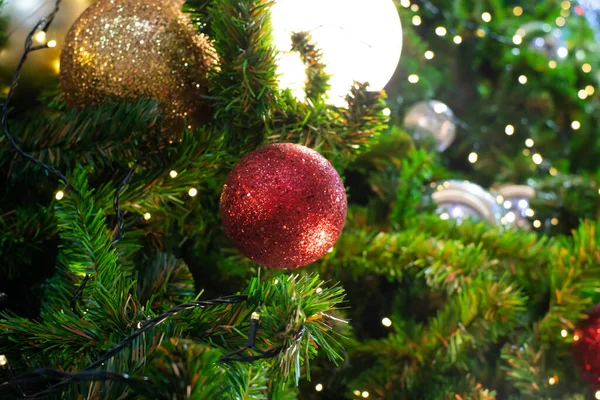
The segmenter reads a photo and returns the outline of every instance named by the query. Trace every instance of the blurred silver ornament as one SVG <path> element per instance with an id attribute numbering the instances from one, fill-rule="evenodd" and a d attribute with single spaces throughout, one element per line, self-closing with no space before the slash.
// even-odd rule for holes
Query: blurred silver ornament
<path id="1" fill-rule="evenodd" d="M 470 218 L 476 220 L 485 220 L 499 226 L 502 215 L 502 210 L 492 195 L 482 187 L 468 181 L 456 180 L 449 180 L 439 184 L 432 196 L 433 201 L 437 206 L 437 212 L 442 219 L 453 219 L 460 223 L 466 218 Z"/>
<path id="2" fill-rule="evenodd" d="M 560 29 L 554 28 L 549 24 L 537 21 L 534 21 L 523 24 L 516 32 L 516 36 L 520 37 L 523 43 L 528 43 L 529 47 L 552 60 L 561 60 L 567 57 L 568 51 L 563 33 Z"/>
<path id="3" fill-rule="evenodd" d="M 413 138 L 417 141 L 424 141 L 433 139 L 438 150 L 442 152 L 446 150 L 455 140 L 456 132 L 455 118 L 453 113 L 447 105 L 437 100 L 431 100 L 427 101 L 422 101 L 415 104 L 408 110 L 404 118 L 404 127 L 413 134 Z"/>
<path id="4" fill-rule="evenodd" d="M 530 207 L 530 200 L 534 198 L 536 194 L 535 189 L 526 185 L 516 185 L 510 184 L 501 186 L 497 191 L 497 199 L 503 206 L 504 213 L 501 219 L 501 223 L 506 226 L 519 228 L 527 230 L 531 229 L 529 218 L 534 216 L 534 212 Z"/>

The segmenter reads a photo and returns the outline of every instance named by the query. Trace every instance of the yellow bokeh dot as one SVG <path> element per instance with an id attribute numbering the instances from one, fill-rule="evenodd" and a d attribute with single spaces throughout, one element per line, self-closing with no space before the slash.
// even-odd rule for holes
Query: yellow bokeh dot
<path id="1" fill-rule="evenodd" d="M 590 64 L 588 63 L 586 63 L 582 65 L 582 68 L 583 72 L 587 73 L 591 72 L 592 68 Z"/>
<path id="2" fill-rule="evenodd" d="M 382 319 L 382 325 L 384 325 L 386 327 L 390 327 L 392 325 L 392 321 L 388 318 L 387 317 Z"/>
<path id="3" fill-rule="evenodd" d="M 533 226 L 536 228 L 540 228 L 541 226 L 542 225 L 540 220 L 537 220 L 533 222 Z"/>
<path id="4" fill-rule="evenodd" d="M 412 74 L 408 76 L 408 81 L 413 84 L 418 82 L 419 80 L 419 79 L 418 75 L 414 74 Z"/>
<path id="5" fill-rule="evenodd" d="M 492 18 L 492 16 L 489 12 L 485 12 L 481 14 L 481 17 L 484 22 L 490 22 Z"/>
<path id="6" fill-rule="evenodd" d="M 55 197 L 57 200 L 61 200 L 64 196 L 64 192 L 62 191 L 57 191 L 55 195 Z"/>
<path id="7" fill-rule="evenodd" d="M 474 152 L 471 152 L 468 157 L 468 161 L 473 164 L 474 163 L 476 163 L 478 159 L 478 154 Z"/>
<path id="8" fill-rule="evenodd" d="M 413 25 L 418 26 L 420 25 L 422 21 L 421 20 L 420 16 L 416 15 L 414 17 L 413 15 L 412 21 Z"/>
<path id="9" fill-rule="evenodd" d="M 522 7 L 518 6 L 517 6 L 513 8 L 513 14 L 516 16 L 521 16 L 523 14 L 523 10 Z"/>
<path id="10" fill-rule="evenodd" d="M 454 36 L 453 40 L 455 44 L 460 44 L 462 41 L 462 37 L 458 35 Z"/>
<path id="11" fill-rule="evenodd" d="M 514 134 L 515 133 L 515 129 L 514 126 L 509 124 L 505 127 L 505 131 L 506 135 L 510 136 Z"/>
<path id="12" fill-rule="evenodd" d="M 145 220 L 147 220 L 151 219 L 151 214 L 149 213 L 145 213 L 143 216 Z"/>

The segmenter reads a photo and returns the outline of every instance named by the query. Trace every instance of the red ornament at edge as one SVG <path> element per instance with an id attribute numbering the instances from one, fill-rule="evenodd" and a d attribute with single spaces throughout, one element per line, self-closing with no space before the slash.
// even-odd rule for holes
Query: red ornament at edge
<path id="1" fill-rule="evenodd" d="M 587 312 L 588 318 L 580 322 L 577 326 L 573 335 L 572 351 L 574 359 L 582 377 L 585 381 L 591 384 L 596 389 L 600 389 L 600 304 L 597 304 Z"/>
<path id="2" fill-rule="evenodd" d="M 291 269 L 307 265 L 322 257 L 336 242 L 344 226 L 347 210 L 347 200 L 342 180 L 331 164 L 317 152 L 304 146 L 290 143 L 278 143 L 264 146 L 243 157 L 230 173 L 222 190 L 220 208 L 224 232 L 240 251 L 258 264 L 279 269 Z"/>

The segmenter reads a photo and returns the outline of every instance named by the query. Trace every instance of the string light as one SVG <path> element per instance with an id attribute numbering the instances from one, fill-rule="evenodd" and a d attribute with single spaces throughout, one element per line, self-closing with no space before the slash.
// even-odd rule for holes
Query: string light
<path id="1" fill-rule="evenodd" d="M 595 398 L 599 400 L 600 400 L 600 391 L 596 391 L 595 394 Z"/>
<path id="2" fill-rule="evenodd" d="M 34 39 L 39 43 L 44 43 L 46 39 L 46 32 L 44 31 L 39 31 L 34 35 Z"/>
<path id="3" fill-rule="evenodd" d="M 556 383 L 556 379 L 554 377 L 550 377 L 552 378 L 549 378 L 548 382 L 550 385 L 554 385 Z"/>
<path id="4" fill-rule="evenodd" d="M 530 156 L 531 154 L 530 150 L 528 149 L 524 149 L 522 152 L 523 155 L 526 156 Z"/>
<path id="5" fill-rule="evenodd" d="M 579 339 L 579 336 L 576 334 L 573 335 L 573 340 L 575 341 L 579 341 L 580 337 Z"/>
<path id="6" fill-rule="evenodd" d="M 56 59 L 53 63 L 53 67 L 56 74 L 60 73 L 60 59 Z"/>
<path id="7" fill-rule="evenodd" d="M 409 0 L 401 0 L 401 5 L 406 8 L 410 7 L 411 4 Z"/>
<path id="8" fill-rule="evenodd" d="M 563 10 L 565 9 L 561 10 L 560 14 L 562 15 L 560 16 L 567 17 L 570 15 L 570 11 L 568 10 Z"/>
<path id="9" fill-rule="evenodd" d="M 64 192 L 60 190 L 57 192 L 56 192 L 55 196 L 56 200 L 60 200 L 63 199 L 64 195 Z"/>
<path id="10" fill-rule="evenodd" d="M 582 89 L 578 91 L 578 97 L 583 100 L 587 98 L 588 96 L 587 91 L 584 89 Z"/>
<path id="11" fill-rule="evenodd" d="M 361 394 L 363 398 L 368 398 L 369 396 L 369 392 L 367 391 L 363 391 Z"/>
<path id="12" fill-rule="evenodd" d="M 408 76 L 408 81 L 413 84 L 418 82 L 419 80 L 419 79 L 418 75 L 414 74 L 412 74 Z"/>
<path id="13" fill-rule="evenodd" d="M 574 121 L 572 121 L 571 126 L 572 129 L 575 130 L 579 130 L 581 126 L 580 122 L 576 120 Z"/>
<path id="14" fill-rule="evenodd" d="M 481 17 L 484 22 L 490 22 L 492 18 L 492 16 L 489 12 L 485 12 L 481 14 Z"/>
<path id="15" fill-rule="evenodd" d="M 496 198 L 496 202 L 499 204 L 502 204 L 504 201 L 504 197 L 502 195 L 498 195 Z"/>
<path id="16" fill-rule="evenodd" d="M 527 83 L 528 80 L 526 76 L 524 75 L 520 75 L 518 79 L 519 83 L 523 84 L 523 85 Z"/>
<path id="17" fill-rule="evenodd" d="M 571 5 L 570 1 L 566 0 L 565 0 L 561 2 L 561 7 L 566 10 L 568 10 L 571 6 Z"/>
<path id="18" fill-rule="evenodd" d="M 317 287 L 315 291 L 317 294 L 322 292 L 323 289 L 321 287 Z"/>
<path id="19" fill-rule="evenodd" d="M 190 197 L 194 197 L 196 196 L 198 192 L 196 188 L 193 188 L 189 189 L 188 193 Z"/>
<path id="20" fill-rule="evenodd" d="M 471 152 L 468 157 L 468 161 L 473 164 L 477 162 L 478 158 L 478 154 L 474 152 Z"/>
<path id="21" fill-rule="evenodd" d="M 387 117 L 389 117 L 391 114 L 391 110 L 390 108 L 386 108 L 382 110 L 382 114 Z"/>
<path id="22" fill-rule="evenodd" d="M 318 392 L 321 392 L 323 389 L 323 385 L 320 383 L 319 383 L 315 386 L 315 390 Z"/>
<path id="23" fill-rule="evenodd" d="M 381 322 L 382 322 L 382 326 L 383 324 L 385 327 L 389 327 L 392 325 L 392 321 L 389 318 L 385 317 L 387 318 L 383 318 Z"/>
<path id="24" fill-rule="evenodd" d="M 418 26 L 421 24 L 421 20 L 420 16 L 416 15 L 414 17 L 413 15 L 412 21 L 413 25 Z"/>
<path id="25" fill-rule="evenodd" d="M 434 52 L 430 50 L 428 50 L 424 53 L 424 57 L 429 60 L 433 59 L 434 57 Z"/>
<path id="26" fill-rule="evenodd" d="M 149 213 L 145 213 L 143 216 L 145 220 L 150 220 L 151 218 L 151 214 Z"/>
<path id="27" fill-rule="evenodd" d="M 531 138 L 527 138 L 525 142 L 526 146 L 530 148 L 534 146 L 534 142 Z"/>
<path id="28" fill-rule="evenodd" d="M 439 36 L 445 36 L 447 33 L 446 27 L 440 26 L 435 29 L 435 33 Z"/>
<path id="29" fill-rule="evenodd" d="M 566 22 L 565 18 L 561 16 L 560 16 L 556 18 L 556 25 L 560 27 L 564 26 Z"/>
<path id="30" fill-rule="evenodd" d="M 450 214 L 443 212 L 445 213 L 440 214 L 440 219 L 444 220 L 448 220 L 450 216 L 448 215 Z"/>
<path id="31" fill-rule="evenodd" d="M 595 93 L 595 88 L 591 85 L 587 85 L 585 89 L 587 94 L 591 96 L 592 95 Z"/>
<path id="32" fill-rule="evenodd" d="M 556 168 L 552 167 L 551 167 L 549 171 L 549 174 L 552 176 L 556 176 L 558 172 Z"/>
<path id="33" fill-rule="evenodd" d="M 523 38 L 520 35 L 516 34 L 515 34 L 512 39 L 514 44 L 518 45 L 522 43 Z"/>
<path id="34" fill-rule="evenodd" d="M 559 47 L 557 50 L 557 55 L 561 58 L 563 58 L 567 57 L 568 53 L 568 49 L 565 47 Z"/>
<path id="35" fill-rule="evenodd" d="M 522 7 L 518 6 L 517 6 L 513 8 L 513 14 L 518 17 L 519 15 L 520 17 L 523 13 L 523 11 Z"/>
<path id="36" fill-rule="evenodd" d="M 355 396 L 360 396 L 361 394 L 362 393 L 358 390 L 354 390 L 354 392 L 353 392 Z"/>
<path id="37" fill-rule="evenodd" d="M 0 366 L 5 366 L 8 362 L 7 357 L 4 355 L 0 355 Z"/>
<path id="38" fill-rule="evenodd" d="M 543 160 L 542 156 L 538 153 L 537 153 L 532 156 L 532 158 L 533 162 L 538 165 L 540 165 L 543 161 Z"/>
<path id="39" fill-rule="evenodd" d="M 509 124 L 505 127 L 505 131 L 506 135 L 511 136 L 514 134 L 515 130 L 514 126 Z"/>
<path id="40" fill-rule="evenodd" d="M 173 170 L 171 171 L 170 172 L 170 177 L 172 178 L 176 178 L 178 175 L 177 171 Z"/>
<path id="41" fill-rule="evenodd" d="M 56 47 L 57 43 L 56 40 L 51 40 L 47 43 L 47 47 L 52 48 Z"/>
<path id="42" fill-rule="evenodd" d="M 411 7 L 410 7 L 413 12 L 415 12 L 419 11 L 419 7 L 418 4 L 412 4 Z"/>
<path id="43" fill-rule="evenodd" d="M 587 73 L 591 72 L 592 68 L 590 64 L 588 63 L 586 63 L 582 65 L 582 68 L 583 72 Z"/>
<path id="44" fill-rule="evenodd" d="M 541 221 L 537 220 L 533 222 L 533 226 L 536 228 L 540 228 L 541 226 Z"/>
<path id="45" fill-rule="evenodd" d="M 553 60 L 550 60 L 548 64 L 551 69 L 552 69 L 556 68 L 557 64 L 557 62 Z"/>
<path id="46" fill-rule="evenodd" d="M 479 27 L 476 31 L 476 35 L 479 37 L 485 37 L 486 33 L 486 31 L 484 29 L 480 28 Z"/>
<path id="47" fill-rule="evenodd" d="M 458 35 L 454 36 L 453 40 L 455 44 L 458 44 L 462 43 L 462 37 Z"/>
<path id="48" fill-rule="evenodd" d="M 534 210 L 530 208 L 529 207 L 526 211 L 526 215 L 529 217 L 533 217 L 535 214 Z"/>
<path id="49" fill-rule="evenodd" d="M 559 221 L 557 218 L 552 218 L 551 220 L 551 224 L 554 226 L 558 225 Z"/>

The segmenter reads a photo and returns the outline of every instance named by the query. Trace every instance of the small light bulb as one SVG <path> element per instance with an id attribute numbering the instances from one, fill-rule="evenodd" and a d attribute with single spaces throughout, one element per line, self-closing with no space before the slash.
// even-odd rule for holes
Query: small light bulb
<path id="1" fill-rule="evenodd" d="M 412 74 L 408 76 L 408 81 L 413 84 L 418 82 L 419 80 L 419 79 L 418 75 L 414 74 Z"/>
<path id="2" fill-rule="evenodd" d="M 410 4 L 410 0 L 401 0 L 401 5 L 406 8 L 410 7 L 411 3 Z"/>
<path id="3" fill-rule="evenodd" d="M 556 68 L 557 64 L 557 62 L 553 60 L 550 60 L 548 64 L 551 69 L 552 69 Z"/>
<path id="4" fill-rule="evenodd" d="M 576 334 L 573 335 L 573 340 L 575 341 L 579 341 L 580 337 Z"/>
<path id="5" fill-rule="evenodd" d="M 533 226 L 536 228 L 540 228 L 542 224 L 541 225 L 541 221 L 537 220 L 533 222 Z"/>
<path id="6" fill-rule="evenodd" d="M 512 207 L 512 202 L 508 200 L 506 200 L 503 205 L 504 208 L 508 210 L 509 209 Z"/>
<path id="7" fill-rule="evenodd" d="M 530 208 L 529 207 L 526 211 L 526 215 L 529 217 L 533 217 L 535 214 L 534 210 Z"/>
<path id="8" fill-rule="evenodd" d="M 412 4 L 411 7 L 410 7 L 413 12 L 415 12 L 419 11 L 419 7 L 418 4 Z"/>
<path id="9" fill-rule="evenodd" d="M 525 142 L 526 146 L 530 148 L 534 146 L 534 142 L 531 138 L 527 138 Z"/>
<path id="10" fill-rule="evenodd" d="M 486 33 L 486 31 L 484 29 L 480 28 L 479 27 L 476 31 L 476 35 L 479 37 L 485 37 Z"/>
<path id="11" fill-rule="evenodd" d="M 386 108 L 382 110 L 382 114 L 387 117 L 389 117 L 391 114 L 391 110 L 390 108 Z"/>
<path id="12" fill-rule="evenodd" d="M 514 134 L 515 130 L 514 126 L 509 124 L 505 127 L 505 131 L 506 135 L 510 136 Z"/>
<path id="13" fill-rule="evenodd" d="M 570 1 L 566 0 L 565 0 L 561 2 L 561 7 L 566 10 L 568 10 L 571 6 L 571 5 Z"/>
<path id="14" fill-rule="evenodd" d="M 561 10 L 560 15 L 564 17 L 568 17 L 570 15 L 570 11 L 568 10 L 563 10 L 565 9 Z"/>
<path id="15" fill-rule="evenodd" d="M 559 221 L 557 218 L 552 218 L 551 220 L 551 224 L 554 226 L 558 225 Z"/>
<path id="16" fill-rule="evenodd" d="M 565 25 L 566 21 L 564 17 L 560 16 L 556 18 L 555 22 L 557 26 L 562 27 Z"/>
<path id="17" fill-rule="evenodd" d="M 316 293 L 321 293 L 323 289 L 321 287 L 317 287 L 315 290 Z"/>
<path id="18" fill-rule="evenodd" d="M 529 156 L 531 155 L 531 151 L 528 149 L 523 149 L 522 154 L 525 156 Z"/>
<path id="19" fill-rule="evenodd" d="M 56 200 L 60 200 L 63 199 L 64 195 L 64 192 L 59 190 L 60 191 L 56 192 L 55 196 Z"/>
<path id="20" fill-rule="evenodd" d="M 513 14 L 516 16 L 521 16 L 523 14 L 523 10 L 522 7 L 518 6 L 517 6 L 513 8 Z"/>
<path id="21" fill-rule="evenodd" d="M 458 35 L 454 36 L 453 40 L 455 44 L 458 44 L 462 43 L 462 37 Z"/>
<path id="22" fill-rule="evenodd" d="M 555 378 L 554 377 L 550 377 L 552 378 L 549 378 L 548 382 L 550 385 L 554 385 L 556 382 Z"/>
<path id="23" fill-rule="evenodd" d="M 587 98 L 588 96 L 587 91 L 584 89 L 582 89 L 578 91 L 578 97 L 583 100 Z"/>
<path id="24" fill-rule="evenodd" d="M 504 202 L 504 197 L 502 195 L 498 195 L 496 198 L 496 202 L 499 204 L 503 204 Z"/>
<path id="25" fill-rule="evenodd" d="M 542 157 L 539 153 L 535 153 L 532 157 L 533 162 L 538 165 L 539 165 L 543 162 L 543 158 Z"/>
<path id="26" fill-rule="evenodd" d="M 367 391 L 363 391 L 361 394 L 363 398 L 368 398 L 369 396 L 369 392 Z"/>
<path id="27" fill-rule="evenodd" d="M 353 392 L 355 396 L 360 396 L 361 392 L 358 390 L 354 390 L 354 392 Z"/>
<path id="28" fill-rule="evenodd" d="M 418 26 L 420 25 L 422 21 L 421 22 L 421 17 L 417 15 L 415 15 L 414 17 L 413 15 L 412 21 L 413 25 Z"/>
<path id="29" fill-rule="evenodd" d="M 558 172 L 556 168 L 552 167 L 549 170 L 549 174 L 552 176 L 556 176 Z"/>
<path id="30" fill-rule="evenodd" d="M 7 357 L 4 355 L 0 355 L 0 366 L 3 366 L 7 364 L 8 362 Z"/>
<path id="31" fill-rule="evenodd" d="M 492 16 L 489 12 L 485 12 L 481 14 L 481 17 L 484 22 L 490 22 L 492 18 Z"/>
<path id="32" fill-rule="evenodd" d="M 424 57 L 429 60 L 433 59 L 434 57 L 434 52 L 430 50 L 429 50 L 424 53 Z"/>
<path id="33" fill-rule="evenodd" d="M 320 383 L 319 383 L 315 386 L 315 390 L 318 392 L 321 392 L 323 389 L 323 385 Z"/>
<path id="34" fill-rule="evenodd" d="M 574 121 L 572 121 L 571 126 L 572 129 L 575 130 L 579 130 L 581 126 L 580 122 L 576 120 Z"/>
<path id="35" fill-rule="evenodd" d="M 600 391 L 596 391 L 595 394 L 595 398 L 599 400 L 600 400 Z"/>
<path id="36" fill-rule="evenodd" d="M 145 220 L 150 220 L 151 218 L 151 214 L 149 213 L 145 213 L 143 216 Z"/>
<path id="37" fill-rule="evenodd" d="M 523 84 L 523 85 L 527 83 L 528 80 L 526 76 L 524 75 L 520 75 L 518 79 L 519 83 Z"/>
<path id="38" fill-rule="evenodd" d="M 440 218 L 443 220 L 448 220 L 450 218 L 449 214 L 444 212 L 445 213 L 440 214 Z"/>
<path id="39" fill-rule="evenodd" d="M 188 193 L 190 197 L 195 197 L 197 194 L 198 193 L 196 188 L 193 188 L 189 189 Z"/>
<path id="40" fill-rule="evenodd" d="M 171 178 L 174 178 L 178 176 L 178 175 L 177 171 L 173 170 L 169 172 L 171 173 L 170 174 Z"/>
<path id="41" fill-rule="evenodd" d="M 522 43 L 523 38 L 520 35 L 516 34 L 515 34 L 512 39 L 514 44 L 518 45 Z"/>
<path id="42" fill-rule="evenodd" d="M 381 322 L 382 322 L 382 326 L 383 324 L 385 327 L 389 327 L 392 325 L 392 321 L 389 318 L 385 317 L 387 318 L 383 318 Z"/>
<path id="43" fill-rule="evenodd" d="M 439 36 L 445 36 L 447 32 L 446 28 L 442 26 L 440 26 L 435 29 L 435 33 Z"/>
<path id="44" fill-rule="evenodd" d="M 587 73 L 591 72 L 592 68 L 590 64 L 588 63 L 586 63 L 582 65 L 582 68 L 583 72 Z"/>
<path id="45" fill-rule="evenodd" d="M 585 89 L 587 94 L 590 96 L 594 94 L 595 92 L 595 88 L 591 85 L 587 85 Z"/>
<path id="46" fill-rule="evenodd" d="M 53 48 L 56 47 L 57 43 L 56 40 L 51 40 L 47 42 L 47 47 Z"/>
<path id="47" fill-rule="evenodd" d="M 39 43 L 44 43 L 46 39 L 46 32 L 44 31 L 39 31 L 34 35 L 34 39 Z"/>
<path id="48" fill-rule="evenodd" d="M 471 152 L 468 157 L 468 161 L 473 164 L 474 163 L 476 163 L 478 159 L 478 154 L 474 152 Z"/>

